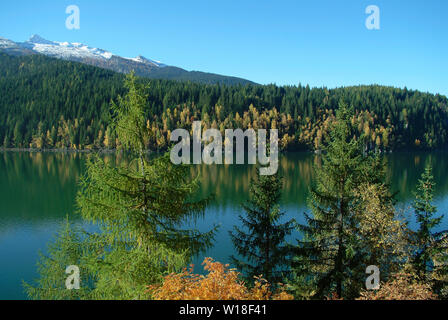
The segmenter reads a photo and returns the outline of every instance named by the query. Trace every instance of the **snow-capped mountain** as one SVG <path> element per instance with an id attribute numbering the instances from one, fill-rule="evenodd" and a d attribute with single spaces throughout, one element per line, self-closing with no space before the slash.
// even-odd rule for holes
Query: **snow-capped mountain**
<path id="1" fill-rule="evenodd" d="M 13 41 L 0 37 L 0 51 L 5 52 L 10 54 L 19 55 L 31 54 L 34 52 L 22 46 L 18 43 L 16 43 Z"/>
<path id="2" fill-rule="evenodd" d="M 33 35 L 29 40 L 21 44 L 24 47 L 38 53 L 59 58 L 68 60 L 89 59 L 95 59 L 105 61 L 109 60 L 115 55 L 108 51 L 102 49 L 96 48 L 80 43 L 59 42 L 46 40 L 38 35 Z M 139 55 L 135 58 L 123 58 L 129 60 L 144 64 L 151 65 L 155 67 L 164 67 L 167 66 L 158 61 L 152 60 Z M 116 57 L 120 58 L 122 57 L 117 56 Z"/>
<path id="3" fill-rule="evenodd" d="M 16 45 L 13 41 L 0 37 L 0 48 L 8 48 L 15 47 Z"/>
<path id="4" fill-rule="evenodd" d="M 0 37 L 0 52 L 5 52 L 9 54 L 20 55 L 40 54 L 55 58 L 87 64 L 103 68 L 122 73 L 127 73 L 134 71 L 138 75 L 143 77 L 176 80 L 187 80 L 206 83 L 223 83 L 232 84 L 239 83 L 244 84 L 252 82 L 240 78 L 230 77 L 214 74 L 195 71 L 187 71 L 177 67 L 165 65 L 159 61 L 149 59 L 139 55 L 134 58 L 127 58 L 116 55 L 109 51 L 79 43 L 60 42 L 47 40 L 38 35 L 33 35 L 30 39 L 25 42 L 16 42 Z"/>
<path id="5" fill-rule="evenodd" d="M 68 59 L 73 58 L 71 57 L 83 58 L 110 59 L 113 54 L 107 51 L 100 49 L 96 48 L 92 48 L 86 45 L 79 43 L 58 42 L 50 41 L 46 40 L 41 37 L 37 35 L 33 35 L 28 41 L 22 44 L 24 46 L 36 52 L 50 56 L 54 56 L 59 58 Z"/>

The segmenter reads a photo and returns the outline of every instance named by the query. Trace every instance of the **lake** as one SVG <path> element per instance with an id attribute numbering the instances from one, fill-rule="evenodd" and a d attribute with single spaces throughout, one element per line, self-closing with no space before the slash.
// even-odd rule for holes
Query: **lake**
<path id="1" fill-rule="evenodd" d="M 78 180 L 85 170 L 84 161 L 88 155 L 77 153 L 48 153 L 0 152 L 0 299 L 26 299 L 22 286 L 22 281 L 30 281 L 37 276 L 36 267 L 39 251 L 45 252 L 46 245 L 53 237 L 60 224 L 67 215 L 74 221 L 80 221 L 74 206 Z M 247 199 L 251 179 L 256 173 L 254 165 L 201 165 L 192 167 L 193 174 L 199 173 L 201 178 L 200 196 L 215 194 L 215 202 L 207 209 L 205 218 L 197 222 L 197 227 L 205 232 L 215 223 L 221 226 L 213 248 L 194 260 L 198 266 L 204 257 L 212 257 L 219 262 L 228 262 L 233 249 L 229 234 L 235 224 L 239 224 L 238 216 L 241 212 L 240 204 Z M 395 153 L 385 155 L 387 162 L 387 176 L 393 191 L 397 191 L 398 208 L 407 212 L 411 227 L 416 225 L 409 207 L 417 181 L 427 163 L 432 163 L 436 182 L 436 203 L 440 213 L 448 213 L 448 180 L 446 176 L 448 169 L 448 152 L 432 152 L 430 153 Z M 306 199 L 309 187 L 313 180 L 313 165 L 318 159 L 316 155 L 309 153 L 290 153 L 279 156 L 279 171 L 284 177 L 282 209 L 286 214 L 285 220 L 292 217 L 303 223 L 303 212 L 307 210 Z M 106 155 L 107 160 L 114 162 L 121 161 L 120 156 Z M 448 226 L 448 218 L 444 218 L 441 229 Z M 289 240 L 294 241 L 294 234 Z"/>

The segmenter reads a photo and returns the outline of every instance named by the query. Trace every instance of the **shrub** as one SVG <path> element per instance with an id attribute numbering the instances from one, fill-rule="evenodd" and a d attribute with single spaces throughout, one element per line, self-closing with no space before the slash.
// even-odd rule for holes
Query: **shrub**
<path id="1" fill-rule="evenodd" d="M 247 287 L 245 283 L 240 277 L 240 273 L 226 265 L 218 262 L 214 262 L 211 258 L 206 258 L 202 264 L 208 273 L 207 275 L 203 275 L 193 274 L 193 266 L 188 269 L 185 268 L 182 273 L 174 273 L 167 275 L 161 285 L 152 286 L 148 286 L 148 290 L 152 295 L 153 299 L 158 300 L 271 300 L 292 300 L 293 296 L 285 292 L 283 286 L 279 283 L 279 288 L 275 293 L 271 291 L 269 283 L 260 276 L 255 278 L 254 286 L 251 288 Z"/>
<path id="2" fill-rule="evenodd" d="M 437 296 L 431 290 L 431 286 L 428 284 L 420 282 L 417 277 L 410 273 L 401 272 L 391 277 L 391 280 L 381 285 L 380 290 L 371 291 L 363 290 L 359 299 L 357 300 L 436 300 Z"/>

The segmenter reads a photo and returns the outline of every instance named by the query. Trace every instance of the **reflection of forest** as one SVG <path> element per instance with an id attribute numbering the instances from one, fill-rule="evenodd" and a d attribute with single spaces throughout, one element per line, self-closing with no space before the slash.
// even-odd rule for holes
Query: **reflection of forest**
<path id="1" fill-rule="evenodd" d="M 445 177 L 448 167 L 447 153 L 395 153 L 386 155 L 387 175 L 393 193 L 398 191 L 397 200 L 402 201 L 408 201 L 412 199 L 416 184 L 427 163 L 432 163 L 437 186 L 436 197 L 448 196 L 448 181 Z M 255 166 L 240 165 L 226 166 L 215 166 L 203 165 L 192 169 L 195 174 L 200 173 L 203 196 L 211 192 L 215 193 L 220 204 L 239 202 L 244 198 L 245 199 L 251 178 L 256 175 Z M 306 197 L 313 180 L 314 173 L 313 166 L 319 164 L 319 156 L 309 153 L 288 153 L 280 156 L 279 171 L 284 178 L 283 203 L 290 205 L 295 204 L 302 206 L 306 204 Z"/>
<path id="2" fill-rule="evenodd" d="M 219 205 L 234 204 L 239 204 L 247 198 L 251 178 L 255 177 L 256 173 L 256 166 L 252 165 L 200 165 L 202 166 L 192 167 L 192 171 L 194 175 L 200 174 L 201 186 L 201 196 L 205 196 L 210 193 L 215 193 L 217 201 Z M 306 153 L 289 153 L 280 157 L 279 162 L 279 172 L 284 178 L 283 202 L 286 204 L 295 203 L 301 204 L 305 203 L 308 188 L 311 184 L 313 175 L 313 163 L 317 163 L 319 157 Z"/>
<path id="3" fill-rule="evenodd" d="M 448 171 L 448 153 L 444 152 L 437 152 L 427 153 L 421 152 L 419 153 L 395 153 L 387 156 L 387 170 L 388 178 L 391 184 L 392 191 L 398 191 L 397 199 L 400 201 L 408 201 L 414 198 L 413 192 L 415 191 L 415 187 L 424 169 L 427 164 L 432 164 L 433 168 L 433 173 L 436 184 L 435 198 L 448 197 L 448 180 L 446 179 Z"/>
<path id="4" fill-rule="evenodd" d="M 73 211 L 77 180 L 84 170 L 84 161 L 89 155 L 77 153 L 51 153 L 1 152 L 0 157 L 0 218 L 7 216 L 12 217 L 19 215 L 27 219 L 49 217 L 60 217 Z M 412 193 L 426 163 L 432 163 L 437 186 L 436 197 L 448 197 L 448 181 L 445 177 L 448 170 L 448 153 L 433 152 L 431 153 L 395 153 L 386 155 L 387 163 L 387 174 L 393 191 L 399 192 L 397 197 L 399 201 L 408 201 L 413 197 Z M 216 195 L 215 205 L 224 207 L 230 205 L 238 205 L 246 199 L 251 178 L 256 175 L 256 166 L 250 165 L 200 165 L 192 167 L 192 176 L 200 174 L 201 187 L 199 196 L 205 196 L 211 193 Z M 308 189 L 313 180 L 313 165 L 319 165 L 319 156 L 309 153 L 288 153 L 280 156 L 279 163 L 279 171 L 284 178 L 283 204 L 290 205 L 305 206 Z M 106 162 L 117 164 L 123 162 L 126 157 L 122 155 L 108 154 L 104 156 Z"/>
<path id="5" fill-rule="evenodd" d="M 59 217 L 73 211 L 74 198 L 76 193 L 76 181 L 81 173 L 83 161 L 80 154 L 49 153 L 8 152 L 0 154 L 0 219 L 6 216 L 13 219 L 37 219 Z"/>

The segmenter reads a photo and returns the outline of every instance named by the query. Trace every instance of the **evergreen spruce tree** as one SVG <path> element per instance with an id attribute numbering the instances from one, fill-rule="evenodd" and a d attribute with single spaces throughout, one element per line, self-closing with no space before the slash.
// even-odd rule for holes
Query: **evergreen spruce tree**
<path id="1" fill-rule="evenodd" d="M 209 199 L 197 200 L 192 199 L 198 187 L 198 178 L 191 180 L 189 167 L 171 164 L 169 154 L 149 160 L 144 149 L 148 136 L 144 115 L 147 98 L 144 88 L 132 73 L 127 77 L 126 84 L 128 92 L 124 97 L 119 97 L 117 104 L 112 104 L 115 128 L 119 142 L 126 150 L 131 160 L 116 166 L 110 165 L 98 155 L 87 161 L 87 172 L 81 181 L 77 199 L 77 205 L 82 218 L 99 226 L 100 232 L 77 237 L 78 241 L 71 241 L 72 237 L 59 237 L 56 241 L 64 250 L 50 250 L 50 256 L 42 258 L 41 263 L 40 278 L 35 286 L 28 286 L 28 292 L 32 298 L 48 298 L 52 296 L 40 294 L 51 288 L 65 289 L 60 287 L 64 274 L 59 267 L 56 275 L 46 266 L 59 265 L 78 264 L 90 281 L 88 293 L 84 292 L 76 298 L 103 299 L 137 299 L 148 298 L 146 287 L 161 280 L 165 274 L 179 270 L 189 262 L 192 256 L 211 246 L 216 228 L 206 233 L 182 228 L 184 223 L 203 215 Z M 69 262 L 66 258 L 66 251 L 74 252 Z M 69 298 L 63 294 L 56 294 L 54 298 Z"/>
<path id="2" fill-rule="evenodd" d="M 328 139 L 324 144 L 321 165 L 316 167 L 316 185 L 311 189 L 308 205 L 311 209 L 312 214 L 305 213 L 306 223 L 299 225 L 299 230 L 303 236 L 295 249 L 296 253 L 293 263 L 294 276 L 296 282 L 292 284 L 298 296 L 322 298 L 335 294 L 339 297 L 346 298 L 352 298 L 356 296 L 362 284 L 365 272 L 363 248 L 358 236 L 359 220 L 356 213 L 358 200 L 355 194 L 357 187 L 363 184 L 377 184 L 382 182 L 383 176 L 383 164 L 379 159 L 364 152 L 365 144 L 362 138 L 355 138 L 354 129 L 351 124 L 353 110 L 342 103 L 336 114 L 336 121 L 330 131 Z"/>
<path id="3" fill-rule="evenodd" d="M 433 229 L 438 226 L 439 226 L 443 218 L 443 215 L 436 217 L 437 209 L 433 204 L 434 192 L 435 184 L 431 165 L 427 165 L 421 177 L 418 182 L 413 205 L 417 222 L 418 222 L 419 228 L 416 233 L 417 246 L 414 261 L 415 267 L 419 275 L 427 280 L 429 280 L 431 273 L 434 269 L 433 259 L 435 255 L 440 254 L 440 240 L 443 240 L 445 232 L 434 233 Z"/>
<path id="4" fill-rule="evenodd" d="M 282 274 L 287 271 L 289 251 L 288 247 L 285 242 L 285 237 L 290 235 L 295 226 L 294 220 L 280 223 L 284 213 L 280 211 L 279 202 L 281 197 L 282 179 L 277 174 L 273 175 L 258 175 L 258 179 L 252 180 L 250 187 L 250 200 L 242 206 L 246 213 L 245 216 L 241 215 L 239 217 L 243 225 L 248 230 L 243 230 L 235 225 L 234 231 L 230 233 L 234 245 L 237 252 L 243 259 L 238 259 L 232 255 L 232 260 L 239 270 L 243 271 L 248 278 L 262 275 L 264 279 L 271 283 L 275 283 L 282 280 Z"/>

